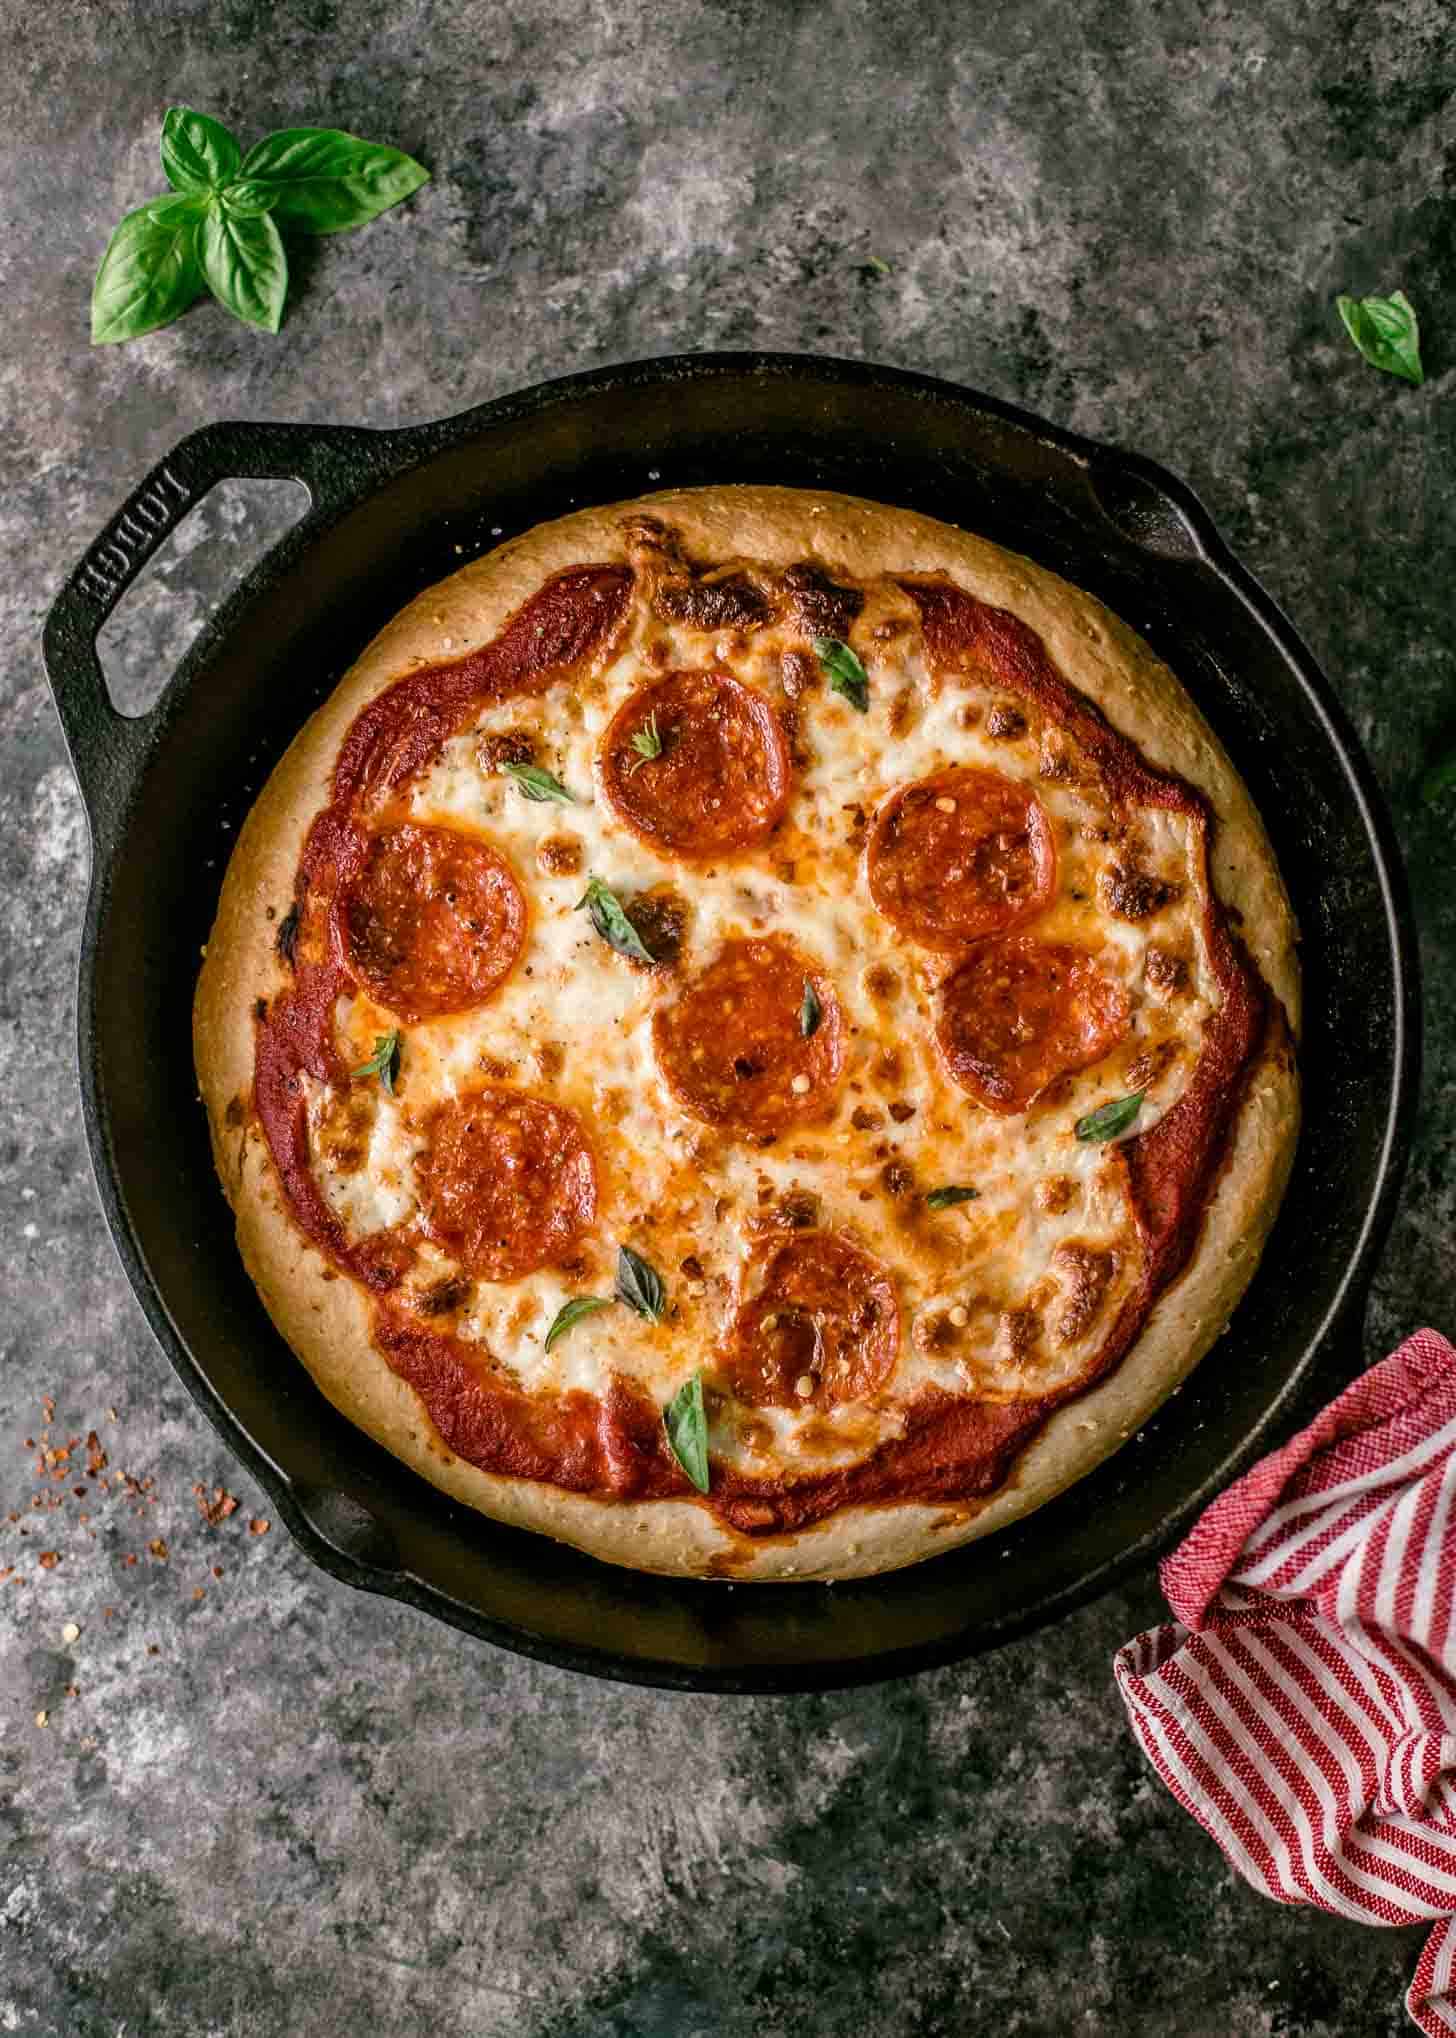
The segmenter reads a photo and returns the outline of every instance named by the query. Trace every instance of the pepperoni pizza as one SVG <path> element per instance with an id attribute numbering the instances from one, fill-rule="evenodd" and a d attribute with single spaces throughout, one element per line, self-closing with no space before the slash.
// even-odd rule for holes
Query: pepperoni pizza
<path id="1" fill-rule="evenodd" d="M 1284 1187 L 1297 1128 L 1295 928 L 1265 834 L 1237 774 L 1177 680 L 1097 602 L 1026 560 L 923 516 L 819 492 L 725 486 L 569 515 L 512 540 L 416 599 L 371 645 L 279 763 L 237 842 L 197 991 L 197 1069 L 244 1259 L 279 1329 L 337 1407 L 436 1485 L 489 1514 L 641 1569 L 736 1578 L 849 1577 L 901 1566 L 1005 1525 L 1115 1450 L 1210 1346 L 1250 1278 Z"/>

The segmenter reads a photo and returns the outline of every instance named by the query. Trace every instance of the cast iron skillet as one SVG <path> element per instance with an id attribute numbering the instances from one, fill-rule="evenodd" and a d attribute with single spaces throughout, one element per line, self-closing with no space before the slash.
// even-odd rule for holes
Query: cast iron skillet
<path id="1" fill-rule="evenodd" d="M 390 1595 L 518 1652 L 613 1678 L 704 1691 L 790 1691 L 863 1682 L 961 1658 L 1062 1614 L 1165 1546 L 1221 1485 L 1355 1368 L 1366 1287 L 1392 1211 L 1411 1121 L 1419 1055 L 1416 951 L 1397 854 L 1372 774 L 1328 686 L 1282 615 L 1228 553 L 1190 490 L 1153 463 L 1064 433 L 1002 403 L 920 376 L 823 358 L 723 353 L 648 361 L 553 382 L 433 425 L 394 431 L 225 423 L 189 435 L 150 475 L 92 546 L 50 611 L 46 666 L 90 819 L 93 874 L 80 959 L 79 1041 L 85 1120 L 102 1200 L 129 1281 L 178 1374 L 311 1558 L 340 1579 Z M 1303 928 L 1308 1020 L 1303 1058 L 1306 1120 L 1291 1188 L 1262 1265 L 1227 1333 L 1182 1392 L 1100 1471 L 1007 1533 L 888 1578 L 830 1587 L 699 1584 L 642 1578 L 485 1520 L 441 1496 L 335 1414 L 271 1328 L 238 1259 L 196 1095 L 188 1028 L 193 982 L 234 828 L 285 744 L 375 631 L 418 591 L 493 541 L 567 510 L 671 485 L 736 481 L 832 487 L 934 514 L 1026 553 L 1097 595 L 1149 639 L 1181 676 L 1231 752 L 1267 822 Z M 312 508 L 217 613 L 150 714 L 127 720 L 110 705 L 95 651 L 97 631 L 153 549 L 212 485 L 226 477 L 296 477 L 308 486 Z"/>

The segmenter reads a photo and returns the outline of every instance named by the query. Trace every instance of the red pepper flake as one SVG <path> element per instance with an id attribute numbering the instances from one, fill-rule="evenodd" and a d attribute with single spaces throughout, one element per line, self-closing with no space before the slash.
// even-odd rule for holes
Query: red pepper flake
<path id="1" fill-rule="evenodd" d="M 193 1589 L 192 1597 L 194 1601 L 200 1601 L 204 1599 L 206 1595 L 205 1590 L 202 1586 L 198 1586 Z"/>
<path id="2" fill-rule="evenodd" d="M 36 1440 L 28 1436 L 25 1440 L 25 1449 L 33 1450 L 37 1448 Z"/>
<path id="3" fill-rule="evenodd" d="M 224 1567 L 218 1563 L 212 1566 L 212 1574 L 215 1579 L 221 1579 L 224 1575 Z"/>
<path id="4" fill-rule="evenodd" d="M 42 1408 L 45 1419 L 48 1424 L 54 1419 L 55 1409 L 54 1398 L 48 1395 L 42 1395 Z"/>
<path id="5" fill-rule="evenodd" d="M 137 1564 L 138 1560 L 135 1554 L 129 1553 L 124 1556 L 123 1561 L 124 1565 L 128 1567 L 133 1567 Z"/>
<path id="6" fill-rule="evenodd" d="M 249 1522 L 250 1532 L 255 1536 L 261 1536 L 267 1534 L 271 1526 L 269 1519 L 260 1517 L 252 1517 Z"/>
<path id="7" fill-rule="evenodd" d="M 88 1453 L 87 1472 L 94 1477 L 107 1468 L 109 1462 L 107 1454 L 101 1445 L 96 1430 L 88 1431 L 85 1441 Z"/>
<path id="8" fill-rule="evenodd" d="M 159 1645 L 153 1643 L 147 1646 L 147 1654 L 152 1657 L 159 1656 L 161 1652 Z"/>
<path id="9" fill-rule="evenodd" d="M 73 1496 L 79 1499 L 83 1499 L 87 1497 L 89 1489 L 84 1486 L 76 1486 L 72 1488 Z"/>
<path id="10" fill-rule="evenodd" d="M 40 1552 L 38 1560 L 41 1567 L 49 1571 L 54 1569 L 61 1560 L 60 1553 L 53 1550 Z"/>
<path id="11" fill-rule="evenodd" d="M 80 1695 L 79 1687 L 74 1684 L 69 1684 L 64 1687 L 66 1697 L 72 1698 L 78 1698 Z"/>
<path id="12" fill-rule="evenodd" d="M 109 1619 L 115 1616 L 117 1610 L 114 1606 L 108 1605 L 103 1607 L 103 1617 Z"/>
<path id="13" fill-rule="evenodd" d="M 197 1482 L 192 1489 L 200 1512 L 205 1522 L 210 1526 L 217 1526 L 235 1512 L 239 1504 L 238 1499 L 219 1485 L 213 1487 L 210 1495 L 203 1483 Z"/>
<path id="14" fill-rule="evenodd" d="M 148 1549 L 155 1559 L 163 1562 L 167 1561 L 169 1554 L 168 1544 L 161 1538 L 154 1538 L 148 1542 Z"/>

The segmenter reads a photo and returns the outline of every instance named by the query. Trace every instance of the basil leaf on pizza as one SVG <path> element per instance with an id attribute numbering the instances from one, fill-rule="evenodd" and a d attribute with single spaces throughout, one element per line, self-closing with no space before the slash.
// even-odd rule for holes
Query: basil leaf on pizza
<path id="1" fill-rule="evenodd" d="M 695 1372 L 678 1390 L 664 1410 L 664 1424 L 674 1457 L 693 1486 L 702 1494 L 710 1492 L 710 1475 L 707 1423 L 701 1372 Z"/>
<path id="2" fill-rule="evenodd" d="M 666 1306 L 666 1290 L 660 1275 L 647 1261 L 627 1245 L 619 1246 L 616 1280 L 616 1297 L 637 1315 L 654 1324 L 661 1322 Z"/>
<path id="3" fill-rule="evenodd" d="M 612 1298 L 590 1295 L 583 1295 L 568 1299 L 556 1313 L 543 1338 L 543 1350 L 548 1351 L 578 1323 L 601 1310 L 612 1306 Z"/>
<path id="4" fill-rule="evenodd" d="M 501 767 L 527 799 L 537 803 L 553 801 L 565 805 L 578 804 L 577 799 L 553 774 L 533 764 L 507 761 Z"/>
<path id="5" fill-rule="evenodd" d="M 635 753 L 635 760 L 626 767 L 630 775 L 640 768 L 641 763 L 653 760 L 662 754 L 663 742 L 658 728 L 657 711 L 653 709 L 642 724 L 630 737 L 631 748 Z"/>
<path id="6" fill-rule="evenodd" d="M 740 1581 L 858 1577 L 920 1560 L 1009 1524 L 1088 1473 L 1192 1366 L 1230 1314 L 1275 1214 L 1296 1139 L 1299 987 L 1292 918 L 1264 835 L 1180 682 L 1116 619 L 1033 563 L 922 516 L 813 491 L 724 486 L 579 511 L 470 565 L 402 611 L 299 733 L 235 847 L 196 993 L 197 1068 L 223 1184 L 266 1302 L 335 1404 L 455 1501 L 644 1571 Z M 200 228 L 188 192 L 151 227 Z"/>
<path id="7" fill-rule="evenodd" d="M 832 691 L 842 696 L 860 713 L 867 713 L 869 704 L 869 682 L 868 673 L 857 655 L 847 643 L 837 639 L 823 637 L 814 639 L 814 650 Z"/>
<path id="8" fill-rule="evenodd" d="M 1097 1143 L 1112 1140 L 1128 1129 L 1139 1116 L 1146 1091 L 1141 1090 L 1110 1101 L 1078 1119 L 1073 1129 L 1079 1141 Z"/>
<path id="9" fill-rule="evenodd" d="M 805 1038 L 811 1038 L 817 1032 L 822 1020 L 822 1007 L 811 980 L 805 977 L 803 987 L 803 995 L 800 1008 L 800 1033 Z"/>
<path id="10" fill-rule="evenodd" d="M 351 1071 L 351 1080 L 358 1081 L 377 1078 L 384 1090 L 393 1096 L 400 1065 L 402 1036 L 398 1029 L 394 1029 L 376 1039 L 373 1053 L 366 1061 Z"/>
<path id="11" fill-rule="evenodd" d="M 593 876 L 576 910 L 586 909 L 593 926 L 610 948 L 627 958 L 652 965 L 655 959 L 625 911 L 619 898 L 610 886 Z"/>

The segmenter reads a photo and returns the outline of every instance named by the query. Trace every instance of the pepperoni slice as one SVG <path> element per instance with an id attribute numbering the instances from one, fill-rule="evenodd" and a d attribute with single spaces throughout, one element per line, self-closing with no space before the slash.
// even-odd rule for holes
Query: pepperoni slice
<path id="1" fill-rule="evenodd" d="M 1127 1031 L 1129 1007 L 1126 994 L 1083 949 L 1019 938 L 989 942 L 978 948 L 941 986 L 937 1038 L 952 1077 L 993 1111 L 1009 1115 L 1021 1112 L 1056 1078 L 1091 1065 L 1109 1053 Z"/>
<path id="2" fill-rule="evenodd" d="M 725 672 L 678 670 L 638 689 L 623 705 L 608 728 L 601 754 L 602 781 L 609 802 L 628 827 L 652 846 L 694 861 L 745 849 L 770 835 L 784 813 L 791 781 L 787 743 L 771 705 L 762 694 Z"/>
<path id="3" fill-rule="evenodd" d="M 416 1021 L 465 1010 L 482 1003 L 509 973 L 521 950 L 526 928 L 526 902 L 507 861 L 484 841 L 453 829 L 404 823 L 373 834 L 361 874 L 345 900 L 344 917 L 349 958 L 357 975 L 379 1001 L 407 1020 Z"/>
<path id="4" fill-rule="evenodd" d="M 997 773 L 966 767 L 946 769 L 896 792 L 878 816 L 868 846 L 868 882 L 876 906 L 900 930 L 928 947 L 945 951 L 1007 930 L 1046 907 L 1054 889 L 1056 861 L 1050 820 L 1034 792 Z"/>
<path id="5" fill-rule="evenodd" d="M 670 1088 L 688 1111 L 708 1124 L 771 1136 L 794 1124 L 826 1117 L 844 1060 L 843 1018 L 830 981 L 784 936 L 730 940 L 676 1002 L 654 1013 L 653 1032 L 659 1066 Z M 803 1030 L 806 982 L 812 984 L 819 1009 L 818 1023 L 807 1037 Z"/>
<path id="6" fill-rule="evenodd" d="M 894 1365 L 899 1347 L 899 1321 L 893 1289 L 885 1270 L 865 1253 L 833 1233 L 802 1234 L 779 1246 L 767 1262 L 758 1292 L 739 1308 L 721 1364 L 734 1397 L 750 1406 L 825 1407 L 867 1397 L 883 1385 Z"/>
<path id="7" fill-rule="evenodd" d="M 427 1121 L 427 1149 L 415 1162 L 424 1226 L 429 1236 L 456 1257 L 468 1271 L 495 1282 L 514 1279 L 565 1258 L 595 1218 L 597 1195 L 595 1164 L 580 1123 L 570 1110 L 503 1086 L 488 1086 L 466 1093 L 436 1107 Z"/>

